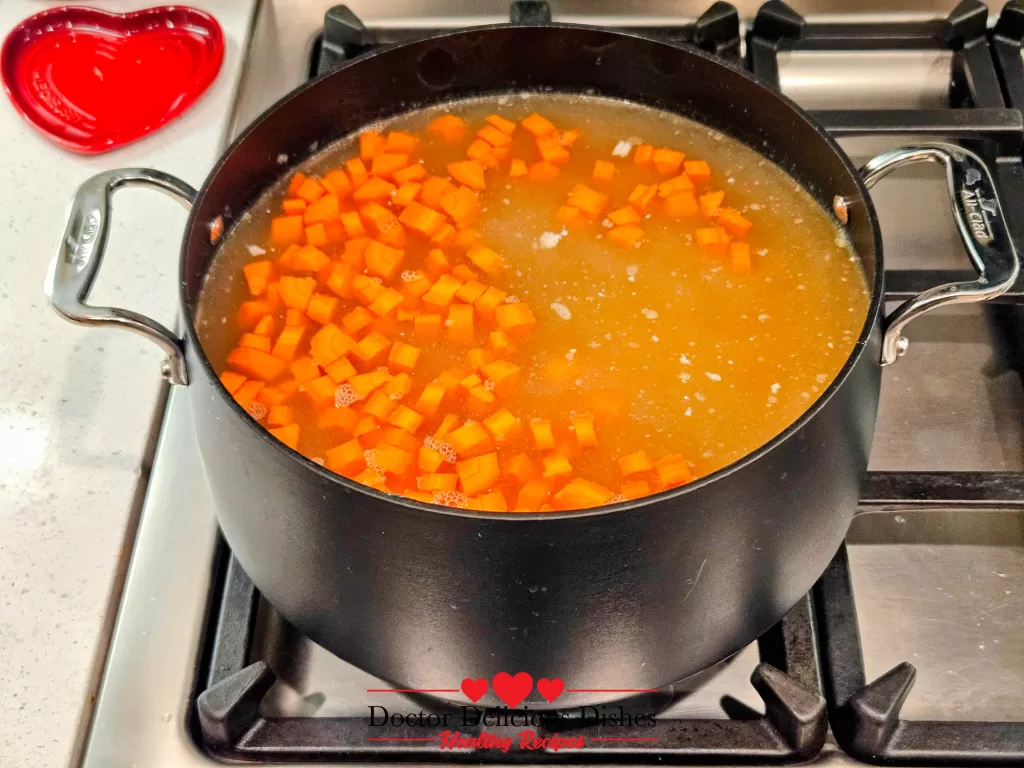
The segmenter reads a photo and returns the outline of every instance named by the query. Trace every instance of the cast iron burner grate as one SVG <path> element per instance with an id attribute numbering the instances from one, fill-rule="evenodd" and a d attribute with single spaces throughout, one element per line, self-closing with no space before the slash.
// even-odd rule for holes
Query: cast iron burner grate
<path id="1" fill-rule="evenodd" d="M 194 723 L 197 737 L 206 750 L 225 759 L 257 762 L 352 761 L 484 762 L 493 761 L 559 762 L 790 763 L 807 761 L 821 753 L 829 724 L 836 742 L 850 755 L 871 763 L 929 765 L 1024 765 L 1024 723 L 902 721 L 899 711 L 914 682 L 915 669 L 906 662 L 867 684 L 846 549 L 842 547 L 813 591 L 757 642 L 760 661 L 750 679 L 765 705 L 765 716 L 740 711 L 733 720 L 697 719 L 665 720 L 637 735 L 617 726 L 613 735 L 657 737 L 657 742 L 610 743 L 562 752 L 442 751 L 437 742 L 371 741 L 367 718 L 274 718 L 261 714 L 261 703 L 277 678 L 265 661 L 254 661 L 258 593 L 222 542 L 219 574 Z M 996 180 L 1011 226 L 1024 220 L 1024 120 L 1018 108 L 1024 106 L 1024 0 L 1008 3 L 989 39 L 986 6 L 978 0 L 964 0 L 943 20 L 923 23 L 811 24 L 779 0 L 770 0 L 759 11 L 746 37 L 746 65 L 769 84 L 779 87 L 778 52 L 796 50 L 859 50 L 937 48 L 955 52 L 949 109 L 839 110 L 812 113 L 836 136 L 909 135 L 962 142 L 994 163 Z M 860 512 L 883 512 L 936 508 L 982 509 L 1024 506 L 1024 472 L 872 472 L 867 474 Z M 413 29 L 370 30 L 344 5 L 327 11 L 323 34 L 314 47 L 311 77 L 380 46 L 424 37 L 447 30 Z M 735 7 L 718 1 L 695 22 L 663 27 L 623 28 L 670 42 L 691 44 L 738 61 L 741 25 Z M 965 272 L 894 270 L 886 272 L 886 299 L 903 300 L 931 286 L 972 277 Z M 1020 353 L 1017 363 L 1024 363 L 1024 290 L 1020 284 L 1002 297 Z M 546 2 L 520 1 L 511 4 L 511 23 L 547 23 L 552 17 Z M 578 732 L 591 739 L 602 735 L 602 726 L 584 724 Z M 379 725 L 371 734 L 377 738 L 405 734 Z M 1013 232 L 1019 251 L 1024 252 L 1020 231 Z"/>

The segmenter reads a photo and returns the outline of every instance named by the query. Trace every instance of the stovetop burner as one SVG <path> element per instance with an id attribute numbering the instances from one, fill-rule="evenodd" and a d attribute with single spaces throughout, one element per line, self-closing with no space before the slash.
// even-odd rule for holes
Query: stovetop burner
<path id="1" fill-rule="evenodd" d="M 580 749 L 447 749 L 438 724 L 379 724 L 380 711 L 446 713 L 463 736 L 517 737 L 523 726 L 466 724 L 459 708 L 432 697 L 397 691 L 330 655 L 291 628 L 267 605 L 218 537 L 212 577 L 184 576 L 210 597 L 207 615 L 177 634 L 200 645 L 199 661 L 168 650 L 193 668 L 192 683 L 163 685 L 163 701 L 188 700 L 188 737 L 215 759 L 260 763 L 498 762 L 740 764 L 1024 765 L 1024 722 L 998 721 L 1024 714 L 1020 666 L 1006 670 L 982 652 L 1024 658 L 1024 604 L 1012 576 L 1024 572 L 1024 446 L 1016 428 L 1008 438 L 1000 420 L 1017 423 L 1024 408 L 1024 289 L 1019 284 L 976 320 L 993 341 L 982 346 L 983 382 L 996 415 L 997 449 L 973 432 L 959 446 L 921 417 L 883 406 L 878 419 L 913 433 L 891 441 L 908 455 L 902 464 L 872 452 L 872 466 L 898 470 L 868 472 L 858 515 L 844 544 L 815 588 L 757 643 L 696 679 L 623 704 L 623 711 L 653 716 L 641 726 L 546 718 L 531 726 L 538 734 L 584 739 Z M 694 21 L 654 26 L 625 20 L 621 28 L 730 57 L 802 104 L 837 137 L 869 142 L 930 138 L 962 142 L 991 162 L 1012 229 L 1024 225 L 1024 58 L 1024 0 L 1012 0 L 989 30 L 987 6 L 977 0 L 964 0 L 943 19 L 919 22 L 807 20 L 779 0 L 769 0 L 746 25 L 732 5 L 718 1 Z M 162 579 L 179 577 L 153 567 L 137 585 L 130 579 L 98 709 L 85 764 L 100 766 L 117 750 L 110 698 L 146 690 L 129 679 L 144 652 L 117 646 L 122 624 L 144 620 L 124 613 L 155 599 Z M 345 5 L 329 9 L 312 53 L 311 77 L 384 45 L 449 31 L 429 25 L 365 24 Z M 896 255 L 885 274 L 887 301 L 900 301 L 938 283 L 974 278 L 955 264 L 923 256 L 914 265 Z M 879 63 L 924 62 L 919 82 L 903 91 L 869 70 Z M 547 2 L 512 2 L 510 23 L 546 23 L 552 19 Z M 934 577 L 904 583 L 904 571 L 891 566 L 893 545 Z M 162 522 L 162 531 L 141 534 L 136 559 L 159 550 L 172 526 Z M 811 92 L 821 71 L 844 80 L 846 97 Z M 913 386 L 925 385 L 949 364 L 941 355 L 925 363 Z M 180 417 L 165 425 L 162 444 L 189 439 Z M 968 668 L 994 666 L 981 688 Z M 988 411 L 961 407 L 957 423 Z M 923 675 L 916 691 L 929 707 L 911 694 L 919 661 Z M 958 664 L 970 644 L 983 655 Z M 840 72 L 835 57 L 864 66 Z M 901 467 L 949 467 L 957 471 L 908 471 Z M 943 452 L 969 457 L 945 464 Z M 163 480 L 149 494 L 170 494 Z M 210 504 L 202 488 L 196 504 Z M 901 622 L 911 612 L 917 625 Z"/>

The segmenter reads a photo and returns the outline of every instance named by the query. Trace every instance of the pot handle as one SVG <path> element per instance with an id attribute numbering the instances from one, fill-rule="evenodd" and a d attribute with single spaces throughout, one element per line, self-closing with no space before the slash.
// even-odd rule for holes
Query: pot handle
<path id="1" fill-rule="evenodd" d="M 884 319 L 881 360 L 882 365 L 890 365 L 906 352 L 909 343 L 901 331 L 916 318 L 938 307 L 954 304 L 986 301 L 1002 294 L 1014 284 L 1020 270 L 1020 261 L 1005 222 L 1005 218 L 992 177 L 985 163 L 977 154 L 956 145 L 945 143 L 927 143 L 899 148 L 875 157 L 860 169 L 865 183 L 869 188 L 894 169 L 909 164 L 928 161 L 942 164 L 945 169 L 952 210 L 958 231 L 978 276 L 977 281 L 944 284 L 930 289 L 906 301 Z"/>
<path id="2" fill-rule="evenodd" d="M 111 307 L 96 307 L 85 303 L 99 271 L 109 235 L 111 201 L 114 192 L 124 186 L 152 186 L 178 199 L 187 208 L 191 208 L 198 194 L 191 186 L 171 175 L 155 170 L 140 168 L 108 170 L 94 176 L 81 185 L 74 196 L 66 228 L 57 254 L 51 264 L 45 289 L 52 307 L 63 317 L 72 322 L 89 326 L 110 325 L 135 332 L 155 342 L 168 356 L 161 366 L 162 375 L 173 384 L 187 385 L 188 379 L 182 340 L 165 326 L 154 320 L 130 310 Z"/>

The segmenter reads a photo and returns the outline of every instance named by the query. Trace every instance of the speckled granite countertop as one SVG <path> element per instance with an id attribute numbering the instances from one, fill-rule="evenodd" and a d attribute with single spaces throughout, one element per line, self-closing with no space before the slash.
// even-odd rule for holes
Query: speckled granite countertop
<path id="1" fill-rule="evenodd" d="M 170 172 L 198 187 L 220 153 L 229 124 L 256 0 L 192 0 L 192 4 L 211 12 L 223 27 L 226 42 L 225 61 L 216 82 L 186 115 L 146 139 L 110 154 L 88 158 L 67 153 L 44 140 L 0 96 L 0 228 L 3 232 L 0 290 L 0 577 L 0 767 L 64 766 L 73 760 L 106 647 L 148 464 L 147 448 L 165 387 L 158 373 L 161 355 L 154 345 L 131 334 L 79 328 L 57 318 L 43 295 L 44 276 L 64 228 L 68 204 L 77 185 L 96 172 L 119 166 L 146 166 Z M 133 308 L 173 324 L 177 256 L 186 213 L 180 206 L 151 191 L 119 192 L 107 260 L 92 301 Z M 0 38 L 24 18 L 55 3 L 32 0 L 8 0 L 0 4 Z M 159 4 L 149 0 L 95 2 L 107 10 L 123 11 Z"/>

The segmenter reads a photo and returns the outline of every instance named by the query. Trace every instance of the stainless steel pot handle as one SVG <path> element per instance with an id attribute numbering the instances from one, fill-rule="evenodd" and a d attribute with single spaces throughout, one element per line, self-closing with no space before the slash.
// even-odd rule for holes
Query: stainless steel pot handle
<path id="1" fill-rule="evenodd" d="M 110 325 L 135 332 L 155 342 L 168 356 L 161 366 L 161 372 L 171 383 L 185 385 L 188 379 L 182 340 L 162 324 L 133 311 L 119 308 L 91 306 L 85 303 L 97 276 L 105 250 L 109 233 L 111 200 L 114 192 L 124 186 L 152 186 L 176 198 L 188 208 L 192 207 L 198 193 L 191 186 L 173 176 L 152 169 L 131 168 L 107 171 L 92 177 L 79 187 L 73 200 L 67 225 L 56 256 L 50 266 L 46 287 L 46 293 L 53 308 L 62 316 L 72 322 L 89 326 Z"/>
<path id="2" fill-rule="evenodd" d="M 936 308 L 952 304 L 980 302 L 997 297 L 1010 288 L 1018 277 L 1020 262 L 1007 227 L 994 182 L 985 163 L 977 154 L 955 145 L 944 143 L 929 143 L 899 148 L 873 158 L 861 170 L 865 183 L 869 188 L 894 169 L 908 164 L 927 161 L 941 163 L 945 168 L 952 209 L 957 228 L 973 265 L 979 276 L 977 281 L 944 284 L 930 289 L 903 303 L 883 320 L 881 365 L 890 365 L 906 352 L 909 342 L 901 335 L 904 327 L 918 317 Z"/>

